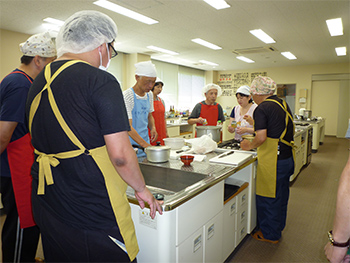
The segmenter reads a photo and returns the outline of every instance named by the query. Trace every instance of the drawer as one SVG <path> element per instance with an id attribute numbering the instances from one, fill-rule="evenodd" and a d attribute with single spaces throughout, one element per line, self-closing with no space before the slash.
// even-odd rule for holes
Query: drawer
<path id="1" fill-rule="evenodd" d="M 247 209 L 248 205 L 248 188 L 247 188 L 242 191 L 242 192 L 237 195 L 237 213 L 238 213 L 243 209 Z"/>
<path id="2" fill-rule="evenodd" d="M 240 245 L 239 244 L 244 238 L 247 234 L 247 221 L 244 222 L 246 223 L 241 224 L 237 230 L 236 233 L 236 246 Z"/>
<path id="3" fill-rule="evenodd" d="M 178 126 L 175 126 L 171 127 L 167 127 L 168 136 L 171 137 L 178 137 L 180 134 L 180 127 Z"/>

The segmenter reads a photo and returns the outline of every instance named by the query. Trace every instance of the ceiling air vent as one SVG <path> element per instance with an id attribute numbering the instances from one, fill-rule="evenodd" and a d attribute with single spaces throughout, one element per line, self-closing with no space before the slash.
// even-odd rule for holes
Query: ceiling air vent
<path id="1" fill-rule="evenodd" d="M 232 51 L 233 53 L 237 55 L 254 54 L 260 53 L 273 52 L 277 51 L 277 49 L 271 46 L 266 46 L 264 47 L 257 47 L 241 49 L 236 49 Z"/>

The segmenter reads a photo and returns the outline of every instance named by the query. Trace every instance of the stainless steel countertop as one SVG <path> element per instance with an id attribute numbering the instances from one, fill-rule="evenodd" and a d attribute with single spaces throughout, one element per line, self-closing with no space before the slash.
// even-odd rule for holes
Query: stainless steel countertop
<path id="1" fill-rule="evenodd" d="M 184 166 L 180 160 L 170 160 L 164 163 L 149 163 L 146 158 L 139 158 L 140 167 L 143 172 L 147 186 L 152 193 L 159 193 L 164 195 L 163 211 L 168 211 L 174 209 L 212 186 L 228 177 L 247 166 L 256 161 L 256 156 L 249 160 L 240 166 L 236 167 L 231 165 L 225 165 L 208 163 L 210 159 L 222 153 L 213 152 L 206 155 L 206 159 L 201 162 L 192 162 L 190 166 Z M 134 190 L 128 186 L 127 195 L 130 203 L 139 204 L 134 196 Z"/>

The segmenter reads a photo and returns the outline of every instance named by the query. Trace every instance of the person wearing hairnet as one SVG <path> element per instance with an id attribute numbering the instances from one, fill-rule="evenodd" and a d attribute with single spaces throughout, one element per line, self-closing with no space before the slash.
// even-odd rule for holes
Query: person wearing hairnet
<path id="1" fill-rule="evenodd" d="M 257 156 L 258 160 L 256 182 L 256 196 L 257 218 L 259 230 L 251 236 L 257 240 L 275 244 L 278 243 L 286 223 L 288 199 L 289 199 L 289 178 L 294 172 L 294 140 L 294 124 L 291 110 L 286 102 L 274 95 L 276 84 L 271 78 L 267 77 L 257 76 L 251 84 L 251 92 L 254 100 L 258 105 L 254 112 L 254 126 L 256 135 L 253 141 L 243 140 L 240 144 L 242 150 L 250 150 L 257 147 Z"/>
<path id="2" fill-rule="evenodd" d="M 196 124 L 197 126 L 206 125 L 212 126 L 216 126 L 218 121 L 225 122 L 225 117 L 221 105 L 216 102 L 217 97 L 221 96 L 222 92 L 221 87 L 215 84 L 211 83 L 203 87 L 203 92 L 206 99 L 200 103 L 196 104 L 189 117 L 188 118 L 188 123 L 192 125 L 192 124 Z"/>
<path id="3" fill-rule="evenodd" d="M 135 76 L 136 82 L 134 86 L 124 91 L 123 94 L 127 111 L 129 121 L 131 129 L 129 132 L 129 136 L 131 144 L 137 147 L 146 148 L 151 146 L 150 142 L 155 142 L 158 136 L 154 120 L 152 113 L 154 110 L 152 89 L 155 83 L 157 75 L 155 65 L 150 61 L 135 63 L 136 72 L 135 70 Z M 137 157 L 143 157 L 147 155 L 142 149 L 138 149 Z M 150 137 L 149 134 L 148 128 L 150 131 Z"/>
<path id="4" fill-rule="evenodd" d="M 152 91 L 153 95 L 153 102 L 154 110 L 152 114 L 153 116 L 158 136 L 157 140 L 153 142 L 151 142 L 151 145 L 157 145 L 157 142 L 160 142 L 161 145 L 165 145 L 163 139 L 168 137 L 166 125 L 166 118 L 165 103 L 163 99 L 158 96 L 162 91 L 164 85 L 162 80 L 158 78 L 157 78 L 155 83 L 151 91 Z M 151 137 L 151 135 L 149 132 L 149 136 Z"/>
<path id="5" fill-rule="evenodd" d="M 32 166 L 33 186 L 32 198 L 34 218 L 41 231 L 44 255 L 47 262 L 129 262 L 135 259 L 139 249 L 131 216 L 131 211 L 126 194 L 127 183 L 135 190 L 135 195 L 141 207 L 145 208 L 145 201 L 150 205 L 150 216 L 154 219 L 157 210 L 162 214 L 161 203 L 157 201 L 146 187 L 138 163 L 136 155 L 128 139 L 129 124 L 122 94 L 118 81 L 106 70 L 112 57 L 117 55 L 113 46 L 117 33 L 117 26 L 111 18 L 101 12 L 93 11 L 81 11 L 74 14 L 65 21 L 56 38 L 57 60 L 45 67 L 44 71 L 36 78 L 29 92 L 26 107 L 26 114 L 35 152 L 35 161 Z"/>
<path id="6" fill-rule="evenodd" d="M 6 218 L 2 230 L 2 252 L 3 262 L 34 262 L 40 233 L 33 219 L 31 199 L 32 179 L 30 172 L 34 157 L 33 148 L 30 141 L 30 137 L 28 129 L 25 123 L 25 105 L 28 91 L 33 81 L 45 65 L 49 63 L 56 58 L 56 51 L 55 46 L 48 32 L 32 35 L 25 42 L 20 44 L 20 50 L 22 54 L 20 66 L 5 77 L 0 84 L 0 127 L 1 169 L 1 196 Z"/>
<path id="7" fill-rule="evenodd" d="M 235 106 L 232 111 L 230 117 L 230 123 L 236 122 L 236 125 L 228 125 L 228 130 L 231 134 L 235 132 L 235 139 L 241 141 L 242 139 L 242 135 L 254 134 L 254 129 L 253 124 L 248 123 L 252 120 L 254 110 L 258 106 L 252 101 L 250 91 L 250 86 L 245 85 L 238 88 L 236 92 L 237 101 L 239 105 Z"/>

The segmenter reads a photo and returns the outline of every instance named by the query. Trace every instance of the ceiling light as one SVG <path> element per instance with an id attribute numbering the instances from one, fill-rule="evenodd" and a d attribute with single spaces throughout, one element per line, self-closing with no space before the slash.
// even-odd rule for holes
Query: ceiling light
<path id="1" fill-rule="evenodd" d="M 118 5 L 113 3 L 106 0 L 99 0 L 92 3 L 94 4 L 112 11 L 117 13 L 128 17 L 141 22 L 149 25 L 154 24 L 159 22 L 155 20 L 140 14 L 131 10 Z"/>
<path id="2" fill-rule="evenodd" d="M 147 46 L 147 48 L 157 51 L 168 54 L 173 55 L 178 55 L 179 53 L 169 50 L 154 46 L 150 45 L 152 46 Z"/>
<path id="3" fill-rule="evenodd" d="M 282 55 L 291 60 L 298 59 L 290 52 L 281 52 Z"/>
<path id="4" fill-rule="evenodd" d="M 262 41 L 267 44 L 274 43 L 275 43 L 277 42 L 273 39 L 262 30 L 260 29 L 256 29 L 254 30 L 250 30 L 249 32 Z"/>
<path id="5" fill-rule="evenodd" d="M 347 51 L 346 47 L 339 47 L 335 48 L 335 50 L 337 54 L 337 56 L 345 56 L 346 55 L 346 51 Z"/>
<path id="6" fill-rule="evenodd" d="M 203 60 L 199 60 L 200 63 L 201 61 L 201 63 L 213 66 L 218 66 L 220 65 L 209 61 Z"/>
<path id="7" fill-rule="evenodd" d="M 245 62 L 250 63 L 254 63 L 256 62 L 252 60 L 243 56 L 237 56 L 236 58 Z"/>
<path id="8" fill-rule="evenodd" d="M 213 7 L 218 10 L 228 8 L 231 6 L 229 5 L 223 0 L 202 0 Z"/>
<path id="9" fill-rule="evenodd" d="M 195 38 L 197 39 L 192 39 L 192 41 L 196 43 L 212 49 L 214 50 L 218 50 L 222 49 L 222 48 L 216 45 L 206 41 L 199 38 Z"/>
<path id="10" fill-rule="evenodd" d="M 49 17 L 42 20 L 45 21 L 45 22 L 59 26 L 62 26 L 64 23 L 64 21 L 56 19 Z"/>
<path id="11" fill-rule="evenodd" d="M 42 25 L 46 30 L 50 31 L 54 31 L 58 32 L 60 30 L 60 26 L 55 25 L 50 23 L 43 23 Z"/>
<path id="12" fill-rule="evenodd" d="M 335 18 L 337 19 L 332 19 L 326 20 L 327 25 L 331 36 L 336 36 L 343 35 L 343 30 L 342 19 L 340 18 Z"/>

